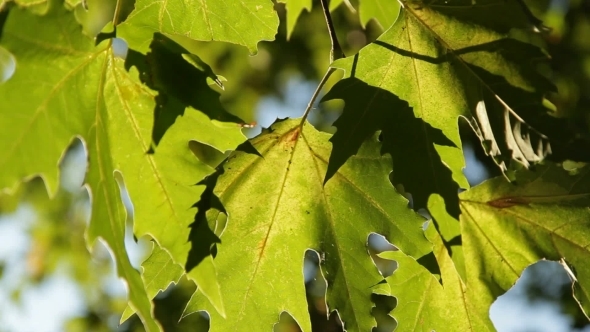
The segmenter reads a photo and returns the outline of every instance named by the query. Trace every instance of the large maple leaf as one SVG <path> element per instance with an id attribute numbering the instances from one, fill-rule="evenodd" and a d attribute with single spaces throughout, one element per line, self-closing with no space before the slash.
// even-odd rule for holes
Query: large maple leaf
<path id="1" fill-rule="evenodd" d="M 215 125 L 202 113 L 192 110 L 176 121 L 176 125 L 162 136 L 155 154 L 147 153 L 153 145 L 154 114 L 180 109 L 190 108 L 179 95 L 166 95 L 165 81 L 148 69 L 142 76 L 149 76 L 159 92 L 150 89 L 140 81 L 140 72 L 134 67 L 143 68 L 148 60 L 136 52 L 126 62 L 115 55 L 112 38 L 95 46 L 95 41 L 84 36 L 72 13 L 65 10 L 59 2 L 51 2 L 46 16 L 37 16 L 24 9 L 13 8 L 3 29 L 2 45 L 14 55 L 18 64 L 14 76 L 0 87 L 1 112 L 0 139 L 6 144 L 0 152 L 0 188 L 13 188 L 21 179 L 35 175 L 42 176 L 51 195 L 55 192 L 58 177 L 57 164 L 65 149 L 77 135 L 84 141 L 90 160 L 86 182 L 92 198 L 92 217 L 86 234 L 90 248 L 98 237 L 104 239 L 113 252 L 119 274 L 129 285 L 131 307 L 137 311 L 149 330 L 157 330 L 158 326 L 151 314 L 151 304 L 139 275 L 131 266 L 124 246 L 125 214 L 114 173 L 119 171 L 134 204 L 136 236 L 150 235 L 171 255 L 176 264 L 184 266 L 191 246 L 187 241 L 193 213 L 190 208 L 203 189 L 192 185 L 213 170 L 192 155 L 188 142 L 194 138 L 223 150 L 233 148 L 244 139 L 238 125 Z M 188 274 L 211 299 L 215 307 L 223 313 L 223 308 L 212 262 L 206 261 Z M 210 97 L 205 74 L 198 74 L 192 80 L 202 80 L 202 86 L 192 81 L 200 94 Z M 200 104 L 203 109 L 218 110 L 218 101 Z M 163 61 L 176 61 L 181 55 L 165 54 Z M 160 61 L 152 55 L 151 60 Z"/>
<path id="2" fill-rule="evenodd" d="M 549 82 L 535 71 L 535 61 L 546 59 L 546 55 L 537 47 L 523 40 L 527 29 L 532 30 L 536 23 L 517 1 L 488 0 L 476 1 L 453 0 L 427 2 L 402 1 L 404 8 L 395 24 L 374 42 L 361 50 L 357 55 L 336 61 L 332 66 L 344 70 L 347 80 L 339 84 L 324 99 L 343 99 L 346 103 L 343 116 L 334 123 L 338 130 L 331 140 L 335 145 L 327 178 L 357 149 L 361 142 L 377 130 L 381 130 L 385 152 L 391 153 L 398 168 L 405 169 L 405 174 L 394 172 L 396 184 L 401 183 L 414 197 L 415 208 L 425 208 L 429 194 L 440 193 L 447 202 L 447 210 L 456 217 L 459 210 L 456 198 L 456 188 L 469 188 L 462 171 L 464 164 L 458 128 L 458 117 L 467 117 L 481 138 L 487 151 L 505 172 L 509 159 L 514 159 L 526 166 L 541 159 L 546 154 L 545 137 L 526 125 L 518 114 L 539 111 L 545 93 L 553 88 Z M 409 119 L 413 117 L 421 120 L 399 137 L 404 125 L 394 121 L 400 118 Z M 412 147 L 413 152 L 400 155 L 404 144 Z M 541 141 L 540 150 L 530 139 Z M 384 105 L 383 98 L 389 101 L 390 105 Z M 410 113 L 414 116 L 393 113 Z"/>
<path id="3" fill-rule="evenodd" d="M 304 253 L 310 248 L 323 253 L 323 271 L 328 283 L 327 302 L 330 310 L 338 310 L 347 331 L 368 331 L 376 324 L 371 314 L 371 294 L 383 279 L 372 262 L 367 250 L 368 236 L 373 232 L 382 234 L 407 254 L 415 258 L 421 257 L 431 250 L 421 228 L 424 219 L 408 209 L 406 199 L 396 193 L 388 178 L 391 168 L 389 158 L 380 156 L 378 140 L 374 137 L 364 144 L 357 155 L 349 160 L 324 187 L 323 181 L 331 149 L 328 134 L 318 132 L 306 122 L 302 127 L 299 119 L 279 121 L 250 142 L 255 150 L 234 152 L 217 175 L 212 195 L 222 203 L 229 219 L 219 227 L 221 243 L 217 245 L 215 261 L 222 291 L 235 299 L 226 305 L 227 320 L 215 313 L 198 291 L 189 302 L 185 314 L 207 309 L 211 317 L 211 331 L 252 330 L 270 330 L 282 311 L 288 311 L 304 331 L 311 331 L 302 273 Z M 216 218 L 219 214 L 219 208 L 211 217 Z"/>

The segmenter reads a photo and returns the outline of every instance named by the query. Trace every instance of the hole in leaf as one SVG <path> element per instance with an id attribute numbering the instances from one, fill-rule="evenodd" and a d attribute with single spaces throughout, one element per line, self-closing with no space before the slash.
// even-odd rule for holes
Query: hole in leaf
<path id="1" fill-rule="evenodd" d="M 319 253 L 314 250 L 307 250 L 304 259 L 304 266 L 303 271 L 307 297 L 308 306 L 312 327 L 312 331 L 327 331 L 331 332 L 342 331 L 342 322 L 338 315 L 337 311 L 332 311 L 329 316 L 325 297 L 326 295 L 327 283 L 320 269 L 320 265 L 325 259 L 322 253 Z"/>
<path id="2" fill-rule="evenodd" d="M 395 319 L 388 314 L 396 307 L 396 301 L 395 297 L 378 294 L 372 294 L 371 299 L 375 305 L 372 309 L 372 313 L 375 318 L 377 322 L 377 326 L 373 328 L 372 332 L 391 332 L 397 327 L 397 323 Z"/>
<path id="3" fill-rule="evenodd" d="M 495 301 L 490 308 L 490 317 L 498 331 L 536 331 L 540 332 L 569 331 L 590 327 L 588 320 L 582 312 L 572 295 L 571 281 L 565 270 L 559 262 L 549 261 L 540 261 L 526 268 L 513 287 Z"/>
<path id="4" fill-rule="evenodd" d="M 88 166 L 88 155 L 84 143 L 79 138 L 75 138 L 67 149 L 59 163 L 60 171 L 60 187 L 71 193 L 75 193 L 79 191 L 83 184 Z"/>
<path id="5" fill-rule="evenodd" d="M 279 322 L 274 325 L 273 330 L 275 332 L 297 332 L 301 331 L 301 330 L 294 318 L 287 312 L 283 311 L 280 315 Z"/>
<path id="6" fill-rule="evenodd" d="M 134 218 L 134 208 L 129 194 L 127 190 L 125 185 L 123 176 L 121 172 L 115 170 L 114 175 L 115 179 L 119 187 L 120 192 L 120 196 L 127 213 L 127 221 L 132 222 Z"/>
<path id="7" fill-rule="evenodd" d="M 4 48 L 0 46 L 0 84 L 1 84 L 9 80 L 13 76 L 16 69 L 16 60 L 10 52 Z"/>
<path id="8" fill-rule="evenodd" d="M 115 12 L 116 2 L 114 1 L 86 0 L 87 10 L 81 2 L 74 10 L 74 14 L 78 22 L 82 25 L 84 33 L 90 37 L 94 37 L 98 35 L 108 23 L 112 21 Z"/>
<path id="9" fill-rule="evenodd" d="M 121 199 L 127 213 L 125 232 L 125 247 L 131 263 L 136 269 L 140 269 L 141 264 L 145 259 L 151 245 L 146 239 L 137 239 L 133 232 L 134 207 L 128 191 L 126 188 L 124 179 L 122 173 L 115 170 L 114 175 L 115 179 L 119 187 Z"/>
<path id="10" fill-rule="evenodd" d="M 390 260 L 384 259 L 376 255 L 382 252 L 387 251 L 394 251 L 399 250 L 394 245 L 387 241 L 387 239 L 382 235 L 375 233 L 371 233 L 368 238 L 368 247 L 370 255 L 375 265 L 383 276 L 387 277 L 393 274 L 393 273 L 397 268 L 397 262 Z"/>
<path id="11" fill-rule="evenodd" d="M 120 58 L 122 59 L 126 59 L 128 51 L 128 46 L 127 42 L 123 39 L 119 38 L 113 38 L 112 43 L 112 49 L 115 56 Z"/>

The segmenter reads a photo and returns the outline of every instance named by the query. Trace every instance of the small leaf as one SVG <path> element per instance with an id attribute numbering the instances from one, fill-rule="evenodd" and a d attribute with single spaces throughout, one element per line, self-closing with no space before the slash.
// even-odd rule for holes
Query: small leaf
<path id="1" fill-rule="evenodd" d="M 182 267 L 174 262 L 168 253 L 160 247 L 157 243 L 152 243 L 153 248 L 151 254 L 142 264 L 142 277 L 147 293 L 150 298 L 154 298 L 158 293 L 167 289 L 172 284 L 177 284 L 184 273 L 184 271 Z M 127 306 L 122 315 L 120 321 L 123 322 L 130 318 L 135 312 L 132 307 Z"/>
<path id="2" fill-rule="evenodd" d="M 289 39 L 295 27 L 297 20 L 304 9 L 309 12 L 312 7 L 312 0 L 279 0 L 279 2 L 286 3 L 287 19 L 286 17 L 287 33 L 287 39 Z"/>
<path id="3" fill-rule="evenodd" d="M 400 12 L 400 5 L 399 1 L 383 0 L 361 0 L 360 2 L 359 9 L 360 21 L 363 28 L 365 28 L 370 20 L 375 19 L 384 30 L 388 29 L 396 20 Z"/>

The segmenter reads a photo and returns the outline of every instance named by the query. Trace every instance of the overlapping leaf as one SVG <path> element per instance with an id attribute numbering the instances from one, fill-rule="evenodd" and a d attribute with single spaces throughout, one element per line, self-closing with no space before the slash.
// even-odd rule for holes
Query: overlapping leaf
<path id="1" fill-rule="evenodd" d="M 184 269 L 173 260 L 168 252 L 164 250 L 156 244 L 153 244 L 152 254 L 142 263 L 142 278 L 144 282 L 147 294 L 150 298 L 154 298 L 161 291 L 165 290 L 169 285 L 178 283 L 178 282 L 184 273 Z M 122 314 L 121 321 L 126 321 L 135 312 L 129 305 Z"/>
<path id="2" fill-rule="evenodd" d="M 462 212 L 461 219 L 462 239 L 465 261 L 471 267 L 466 270 L 467 280 L 470 290 L 478 294 L 481 298 L 476 309 L 478 315 L 487 315 L 489 307 L 496 298 L 511 287 L 526 267 L 542 259 L 561 261 L 573 272 L 574 284 L 574 294 L 587 316 L 590 311 L 590 268 L 588 264 L 590 257 L 590 166 L 579 169 L 577 174 L 571 175 L 560 167 L 553 165 L 539 166 L 536 172 L 521 172 L 517 174 L 518 187 L 510 184 L 501 178 L 490 180 L 462 194 L 460 203 Z"/>
<path id="3" fill-rule="evenodd" d="M 477 316 L 473 308 L 480 299 L 471 292 L 468 292 L 466 285 L 460 277 L 451 258 L 448 253 L 439 234 L 433 226 L 429 225 L 426 231 L 427 236 L 434 246 L 434 252 L 441 271 L 442 284 L 427 270 L 409 257 L 398 251 L 384 252 L 379 256 L 397 261 L 398 269 L 386 280 L 391 288 L 391 294 L 397 298 L 397 306 L 390 314 L 398 321 L 398 331 L 450 331 L 495 331 L 488 315 Z"/>
<path id="4" fill-rule="evenodd" d="M 383 142 L 382 153 L 389 153 L 392 157 L 394 171 L 391 179 L 395 184 L 402 183 L 405 191 L 412 193 L 415 208 L 425 207 L 430 193 L 437 193 L 446 198 L 451 212 L 455 216 L 459 215 L 457 193 L 459 187 L 452 180 L 451 172 L 438 154 L 436 150 L 456 148 L 455 143 L 449 140 L 440 129 L 434 128 L 423 119 L 414 115 L 406 102 L 401 100 L 389 91 L 374 87 L 354 77 L 350 77 L 338 82 L 323 99 L 328 100 L 335 98 L 343 98 L 346 104 L 342 116 L 334 123 L 341 135 L 336 134 L 331 139 L 335 147 L 328 166 L 326 179 L 330 179 L 349 156 L 350 152 L 355 151 L 361 146 L 363 137 L 369 137 L 377 130 L 381 130 L 381 138 Z M 344 133 L 350 133 L 354 136 L 345 136 Z M 362 121 L 357 120 L 360 112 Z"/>
<path id="5" fill-rule="evenodd" d="M 115 65 L 122 60 L 115 60 L 107 43 L 95 49 L 92 42 L 81 35 L 80 27 L 74 20 L 73 16 L 58 5 L 54 5 L 47 16 L 39 17 L 19 9 L 13 9 L 3 30 L 2 44 L 16 56 L 18 66 L 14 76 L 0 87 L 2 116 L 0 140 L 6 144 L 0 156 L 0 188 L 13 187 L 23 177 L 40 174 L 44 177 L 50 193 L 55 193 L 57 182 L 57 162 L 74 135 L 80 134 L 86 141 L 92 164 L 86 181 L 90 185 L 93 206 L 91 222 L 87 232 L 89 244 L 93 244 L 97 237 L 102 237 L 114 253 L 119 275 L 125 279 L 129 285 L 130 301 L 142 318 L 148 330 L 154 331 L 160 329 L 151 315 L 151 305 L 139 276 L 129 262 L 124 246 L 125 212 L 118 196 L 118 188 L 113 175 L 114 168 L 110 153 L 113 143 L 109 138 L 108 114 L 103 92 L 107 81 L 113 83 L 114 75 L 121 75 Z"/>
<path id="6" fill-rule="evenodd" d="M 98 237 L 104 238 L 115 255 L 119 274 L 129 283 L 131 306 L 139 313 L 149 330 L 158 330 L 157 324 L 151 317 L 151 305 L 139 275 L 130 265 L 124 246 L 125 214 L 113 172 L 120 171 L 135 207 L 135 230 L 137 236 L 150 235 L 169 253 L 177 264 L 184 265 L 191 245 L 186 243 L 193 212 L 190 207 L 203 189 L 192 185 L 212 170 L 192 155 L 188 145 L 189 139 L 196 139 L 224 150 L 236 146 L 243 138 L 238 125 L 220 126 L 211 123 L 206 116 L 193 110 L 178 120 L 175 126 L 164 135 L 155 154 L 147 154 L 152 142 L 152 131 L 155 107 L 167 109 L 187 106 L 175 98 L 162 99 L 140 82 L 135 66 L 128 73 L 122 59 L 115 57 L 110 40 L 95 47 L 93 40 L 82 35 L 80 26 L 75 22 L 74 17 L 59 4 L 52 3 L 49 14 L 39 17 L 18 9 L 13 9 L 3 30 L 2 45 L 16 56 L 18 66 L 15 75 L 0 87 L 0 96 L 2 116 L 0 140 L 6 144 L 0 153 L 0 188 L 13 187 L 24 177 L 39 174 L 44 178 L 51 194 L 55 191 L 57 180 L 57 163 L 64 150 L 76 134 L 84 139 L 89 154 L 90 164 L 87 180 L 92 199 L 92 215 L 87 234 L 90 247 Z M 190 275 L 211 299 L 216 307 L 223 312 L 223 306 L 215 280 L 215 273 L 209 260 L 203 270 L 195 269 Z M 134 65 L 141 63 L 134 57 Z"/>
<path id="7" fill-rule="evenodd" d="M 406 187 L 428 176 L 427 185 L 409 190 L 413 195 L 421 197 L 417 202 L 417 208 L 424 207 L 429 193 L 439 193 L 453 181 L 465 189 L 468 185 L 461 171 L 464 165 L 457 122 L 460 115 L 472 119 L 478 104 L 486 106 L 493 119 L 489 120 L 486 112 L 478 112 L 474 125 L 483 128 L 480 132 L 489 152 L 503 165 L 504 159 L 512 157 L 527 165 L 531 151 L 535 159 L 546 152 L 532 148 L 526 125 L 518 121 L 514 112 L 521 106 L 530 112 L 530 105 L 540 105 L 543 93 L 552 87 L 533 69 L 533 60 L 543 59 L 544 55 L 537 47 L 510 37 L 513 30 L 533 27 L 531 20 L 516 2 L 497 0 L 468 1 L 454 0 L 424 3 L 404 2 L 404 9 L 395 24 L 375 42 L 362 49 L 358 55 L 337 61 L 332 66 L 346 70 L 346 77 L 355 78 L 375 88 L 371 95 L 361 94 L 355 108 L 345 108 L 345 116 L 336 123 L 338 130 L 333 138 L 334 150 L 331 160 L 335 169 L 355 151 L 361 141 L 373 133 L 367 129 L 360 133 L 359 128 L 369 126 L 373 131 L 381 129 L 385 143 L 393 138 L 393 128 L 398 129 L 395 123 L 381 122 L 383 115 L 373 115 L 384 110 L 374 95 L 385 89 L 409 104 L 416 117 L 422 120 L 420 155 L 428 157 L 428 163 L 407 158 L 403 161 L 414 170 L 399 181 Z M 342 85 L 340 91 L 329 94 L 329 99 L 353 99 L 350 89 L 344 95 Z M 447 209 L 456 217 L 458 210 L 457 203 L 447 201 Z M 409 112 L 397 103 L 388 112 Z M 500 118 L 500 128 L 495 127 L 491 136 L 491 121 Z M 445 172 L 439 167 L 441 163 L 452 172 Z M 400 141 L 391 142 L 390 147 L 400 146 Z M 413 144 L 413 138 L 408 137 L 408 144 Z M 528 151 L 522 152 L 528 143 Z M 450 196 L 444 195 L 446 201 Z"/>
<path id="8" fill-rule="evenodd" d="M 159 32 L 169 37 L 182 37 L 191 40 L 228 42 L 246 46 L 252 54 L 257 52 L 257 43 L 262 40 L 273 40 L 277 30 L 279 21 L 271 0 L 250 0 L 246 1 L 230 0 L 225 1 L 213 0 L 186 1 L 176 0 L 165 1 L 147 0 L 136 0 L 135 11 L 131 13 L 125 22 L 118 27 L 118 34 L 128 42 L 130 47 L 143 53 L 147 52 L 154 33 Z"/>
<path id="9" fill-rule="evenodd" d="M 579 169 L 573 175 L 555 165 L 540 166 L 536 172 L 517 172 L 518 185 L 510 184 L 503 177 L 488 181 L 461 194 L 460 206 L 462 211 L 460 223 L 446 214 L 442 198 L 435 196 L 430 199 L 429 208 L 437 223 L 437 228 L 443 237 L 432 227 L 428 228 L 427 235 L 434 245 L 434 250 L 442 275 L 442 288 L 436 278 L 413 260 L 398 252 L 382 253 L 382 257 L 396 260 L 400 266 L 387 280 L 398 303 L 391 315 L 398 320 L 398 329 L 412 331 L 494 331 L 489 316 L 489 308 L 494 301 L 514 284 L 526 267 L 542 259 L 560 261 L 569 272 L 574 284 L 574 294 L 586 314 L 589 308 L 589 270 L 586 263 L 590 257 L 590 166 Z M 452 246 L 447 245 L 458 235 L 460 226 L 462 240 Z"/>
<path id="10" fill-rule="evenodd" d="M 250 142 L 260 154 L 237 151 L 230 156 L 220 172 L 213 194 L 220 200 L 228 214 L 228 220 L 221 235 L 221 243 L 217 245 L 215 262 L 222 293 L 232 296 L 233 301 L 226 303 L 227 320 L 220 317 L 197 291 L 187 306 L 186 314 L 206 309 L 211 317 L 211 331 L 254 330 L 260 331 L 271 330 L 283 311 L 288 311 L 304 331 L 311 331 L 302 273 L 304 253 L 309 247 L 325 254 L 323 268 L 328 284 L 327 304 L 331 310 L 337 309 L 348 331 L 368 331 L 376 324 L 371 314 L 371 293 L 382 279 L 367 253 L 367 238 L 372 231 L 382 234 L 407 254 L 418 259 L 430 250 L 421 228 L 422 219 L 407 208 L 407 201 L 395 191 L 387 179 L 391 168 L 389 158 L 380 156 L 378 143 L 375 136 L 361 147 L 357 156 L 350 159 L 325 186 L 323 182 L 330 152 L 329 135 L 317 131 L 307 123 L 300 128 L 298 120 L 287 120 L 276 123 Z"/>

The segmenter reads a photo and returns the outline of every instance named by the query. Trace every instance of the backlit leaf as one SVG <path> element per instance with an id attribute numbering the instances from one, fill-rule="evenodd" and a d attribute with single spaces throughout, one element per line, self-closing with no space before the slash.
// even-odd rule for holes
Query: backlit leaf
<path id="1" fill-rule="evenodd" d="M 330 152 L 329 135 L 317 131 L 307 123 L 301 128 L 298 120 L 285 120 L 276 123 L 250 142 L 260 154 L 239 151 L 232 154 L 224 164 L 213 193 L 218 197 L 228 214 L 228 221 L 222 233 L 215 260 L 222 293 L 235 299 L 226 304 L 227 320 L 216 314 L 198 292 L 189 302 L 185 314 L 206 309 L 211 316 L 211 331 L 230 331 L 245 326 L 254 330 L 270 330 L 282 311 L 287 311 L 299 324 L 303 331 L 310 331 L 302 272 L 305 250 L 311 248 L 326 255 L 322 268 L 328 283 L 327 302 L 330 310 L 338 309 L 348 331 L 369 331 L 375 324 L 371 311 L 370 295 L 382 279 L 367 252 L 367 239 L 371 232 L 381 233 L 407 254 L 418 259 L 429 251 L 429 246 L 423 235 L 421 227 L 423 220 L 407 208 L 407 201 L 395 191 L 387 179 L 391 168 L 389 158 L 380 156 L 378 143 L 374 137 L 364 144 L 357 156 L 350 159 L 325 186 L 323 182 Z"/>
<path id="2" fill-rule="evenodd" d="M 487 314 L 493 301 L 513 285 L 526 267 L 542 259 L 562 261 L 573 271 L 574 285 L 574 294 L 587 316 L 590 311 L 590 267 L 587 263 L 590 259 L 590 166 L 582 167 L 576 175 L 571 175 L 560 167 L 553 165 L 540 166 L 535 172 L 517 172 L 517 186 L 507 183 L 502 177 L 490 180 L 460 195 L 462 239 L 465 261 L 471 265 L 466 270 L 470 290 L 478 294 L 482 299 L 476 309 L 478 315 Z"/>
<path id="3" fill-rule="evenodd" d="M 363 27 L 365 27 L 371 19 L 375 19 L 380 24 L 383 29 L 388 29 L 396 20 L 400 11 L 400 5 L 398 1 L 384 0 L 360 0 L 359 10 L 360 20 Z"/>
<path id="4" fill-rule="evenodd" d="M 468 292 L 465 283 L 461 280 L 440 236 L 431 223 L 426 230 L 427 236 L 434 246 L 433 251 L 441 271 L 442 284 L 427 270 L 411 258 L 398 251 L 383 252 L 380 257 L 395 260 L 398 264 L 398 269 L 386 280 L 391 288 L 391 294 L 397 298 L 397 307 L 390 313 L 398 322 L 397 331 L 435 331 L 439 332 L 450 331 L 495 331 L 492 324 L 487 315 L 483 316 L 474 315 L 472 308 L 479 298 Z"/>
<path id="5" fill-rule="evenodd" d="M 139 275 L 130 264 L 124 245 L 125 221 L 125 212 L 118 193 L 118 187 L 114 177 L 115 163 L 112 152 L 116 151 L 117 144 L 109 118 L 109 102 L 117 103 L 121 94 L 132 94 L 137 91 L 133 81 L 122 68 L 122 60 L 115 58 L 108 42 L 95 47 L 92 41 L 83 36 L 73 16 L 60 5 L 53 5 L 46 16 L 36 16 L 23 9 L 13 9 L 3 29 L 2 44 L 16 57 L 18 65 L 14 76 L 0 87 L 0 98 L 2 105 L 10 105 L 13 112 L 3 112 L 3 120 L 0 124 L 0 141 L 8 143 L 0 153 L 0 188 L 13 187 L 19 180 L 33 174 L 42 175 L 51 194 L 55 193 L 57 182 L 57 163 L 63 152 L 75 135 L 81 135 L 86 143 L 91 163 L 86 181 L 90 188 L 92 203 L 92 216 L 87 232 L 88 243 L 91 248 L 98 237 L 103 238 L 114 253 L 118 274 L 128 283 L 130 303 L 139 313 L 148 330 L 156 332 L 160 328 L 152 316 L 150 303 Z M 117 88 L 118 93 L 105 100 L 105 91 Z M 116 113 L 124 114 L 124 109 L 118 108 Z"/>
<path id="6" fill-rule="evenodd" d="M 6 110 L 9 104 L 13 112 L 3 112 L 0 139 L 7 143 L 0 153 L 0 187 L 14 187 L 22 177 L 40 174 L 44 179 L 51 194 L 55 191 L 57 180 L 57 164 L 61 155 L 75 135 L 85 140 L 90 162 L 86 181 L 92 197 L 92 214 L 87 236 L 89 247 L 100 237 L 105 239 L 115 256 L 119 273 L 129 284 L 131 305 L 140 315 L 150 330 L 158 329 L 151 316 L 151 306 L 139 274 L 130 265 L 123 243 L 125 228 L 125 213 L 114 176 L 115 171 L 120 172 L 134 206 L 136 236 L 150 235 L 181 267 L 185 264 L 191 245 L 187 242 L 194 211 L 190 208 L 203 189 L 193 185 L 213 170 L 193 156 L 188 141 L 195 139 L 223 150 L 232 149 L 244 139 L 237 124 L 212 123 L 204 114 L 191 109 L 164 135 L 155 154 L 149 154 L 155 110 L 180 108 L 183 112 L 187 105 L 178 100 L 152 90 L 141 83 L 136 69 L 145 59 L 137 55 L 126 63 L 114 54 L 111 40 L 106 40 L 96 47 L 93 40 L 83 36 L 73 16 L 59 5 L 55 5 L 47 16 L 38 17 L 18 8 L 11 12 L 3 31 L 2 45 L 16 56 L 18 66 L 15 75 L 0 87 L 1 110 Z M 188 274 L 210 298 L 216 308 L 223 313 L 223 307 L 212 264 L 203 264 Z M 205 74 L 199 76 L 203 83 L 202 88 L 208 90 Z"/>
<path id="7" fill-rule="evenodd" d="M 499 118 L 499 124 L 493 121 L 494 136 L 480 134 L 486 144 L 490 141 L 499 147 L 487 149 L 505 171 L 505 160 L 513 158 L 528 166 L 532 154 L 533 162 L 544 156 L 545 150 L 537 151 L 536 144 L 531 148 L 529 133 L 537 138 L 541 137 L 518 120 L 515 110 L 531 111 L 531 106 L 540 105 L 544 93 L 553 87 L 534 70 L 533 62 L 544 59 L 545 55 L 536 47 L 511 37 L 511 29 L 532 29 L 533 25 L 516 2 L 498 0 L 476 1 L 452 0 L 419 4 L 408 0 L 395 24 L 376 41 L 360 51 L 358 55 L 336 61 L 332 66 L 345 70 L 345 76 L 360 81 L 375 89 L 358 96 L 345 119 L 339 119 L 335 124 L 338 129 L 334 136 L 333 170 L 354 153 L 360 142 L 373 134 L 364 127 L 382 130 L 384 141 L 399 150 L 401 143 L 398 139 L 395 144 L 388 138 L 395 135 L 393 128 L 400 128 L 394 123 L 383 118 L 396 119 L 394 115 L 373 115 L 387 107 L 374 99 L 385 90 L 407 102 L 420 122 L 412 132 L 421 136 L 418 146 L 422 146 L 424 159 L 405 158 L 404 162 L 416 171 L 399 180 L 405 187 L 415 185 L 409 192 L 419 197 L 414 208 L 424 207 L 429 193 L 443 193 L 442 188 L 453 186 L 467 188 L 468 184 L 462 173 L 464 163 L 458 129 L 458 117 L 463 116 L 473 120 L 474 126 L 487 127 L 493 119 Z M 442 194 L 450 213 L 457 217 L 458 211 L 456 200 L 447 194 Z M 353 99 L 352 91 L 341 91 L 328 94 L 331 99 Z M 475 113 L 478 103 L 486 106 L 492 120 Z M 394 103 L 387 112 L 407 112 L 407 108 Z M 416 185 L 424 175 L 429 178 L 425 186 Z M 407 137 L 407 145 L 413 145 L 417 138 Z M 450 173 L 441 169 L 440 164 L 449 169 Z M 519 142 L 508 138 L 521 137 Z M 521 152 L 528 147 L 531 153 Z M 394 155 L 395 151 L 383 150 Z"/>
<path id="8" fill-rule="evenodd" d="M 312 6 L 312 0 L 279 0 L 279 2 L 286 3 L 287 16 L 286 20 L 287 30 L 287 38 L 290 37 L 295 27 L 297 20 L 303 11 L 303 10 L 310 11 Z"/>
<path id="9" fill-rule="evenodd" d="M 277 30 L 279 21 L 271 0 L 250 0 L 246 1 L 230 0 L 225 1 L 213 0 L 186 1 L 176 0 L 164 1 L 148 0 L 136 0 L 135 9 L 118 29 L 118 34 L 128 42 L 130 47 L 144 53 L 147 51 L 154 33 L 158 32 L 170 37 L 184 37 L 190 40 L 228 42 L 246 46 L 253 55 L 257 52 L 257 43 L 262 40 L 273 40 Z"/>

